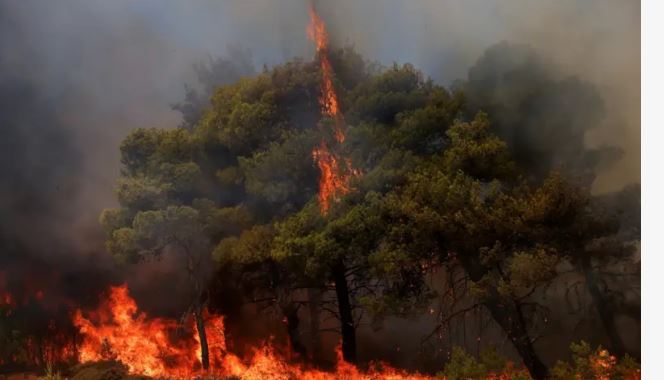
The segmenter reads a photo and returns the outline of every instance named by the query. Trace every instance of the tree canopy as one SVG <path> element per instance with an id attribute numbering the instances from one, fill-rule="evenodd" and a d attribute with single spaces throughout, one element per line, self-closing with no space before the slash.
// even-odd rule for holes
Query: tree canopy
<path id="1" fill-rule="evenodd" d="M 317 64 L 296 60 L 273 67 L 251 77 L 240 76 L 214 89 L 209 106 L 184 129 L 136 129 L 121 144 L 123 170 L 116 190 L 120 208 L 105 210 L 100 217 L 108 235 L 107 248 L 119 261 L 132 262 L 179 250 L 190 256 L 188 269 L 197 290 L 194 295 L 198 305 L 209 279 L 200 264 L 213 258 L 219 270 L 231 268 L 248 288 L 247 300 L 263 299 L 284 315 L 295 352 L 306 353 L 297 331 L 301 304 L 335 305 L 331 312 L 339 320 L 344 358 L 356 361 L 356 328 L 365 312 L 375 322 L 386 316 L 407 316 L 423 311 L 438 294 L 430 273 L 451 264 L 460 265 L 470 282 L 470 293 L 479 307 L 484 307 L 511 342 L 532 375 L 540 379 L 548 370 L 534 348 L 536 320 L 546 314 L 537 299 L 559 276 L 565 264 L 587 277 L 590 295 L 599 310 L 614 310 L 608 294 L 601 289 L 597 266 L 611 259 L 628 260 L 633 250 L 618 233 L 624 231 L 610 214 L 599 212 L 586 184 L 578 182 L 567 158 L 591 155 L 581 142 L 584 131 L 596 123 L 602 104 L 592 86 L 573 79 L 558 80 L 550 77 L 528 50 L 509 55 L 504 46 L 490 49 L 472 70 L 468 81 L 453 92 L 432 82 L 410 64 L 383 67 L 365 62 L 352 48 L 332 51 L 336 86 L 349 129 L 343 153 L 362 174 L 352 181 L 352 191 L 334 204 L 327 215 L 321 214 L 316 198 L 318 173 L 311 151 L 326 132 L 317 102 L 320 73 Z M 610 316 L 603 323 L 617 348 L 621 345 Z M 322 299 L 296 296 L 303 288 L 322 293 Z"/>

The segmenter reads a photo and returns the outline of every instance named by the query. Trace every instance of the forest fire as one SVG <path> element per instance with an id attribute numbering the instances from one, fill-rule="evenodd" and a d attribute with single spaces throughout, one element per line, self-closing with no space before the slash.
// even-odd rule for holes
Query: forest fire
<path id="1" fill-rule="evenodd" d="M 131 372 L 152 376 L 161 376 L 172 373 L 183 375 L 192 368 L 197 361 L 196 350 L 196 343 L 193 339 L 189 342 L 181 340 L 175 343 L 171 340 L 178 332 L 178 325 L 175 321 L 160 319 L 148 319 L 144 313 L 140 313 L 134 300 L 130 297 L 126 286 L 111 288 L 108 299 L 104 301 L 98 310 L 86 316 L 79 310 L 75 313 L 73 321 L 83 336 L 83 341 L 79 350 L 79 357 L 82 362 L 115 359 L 125 364 Z"/>
<path id="2" fill-rule="evenodd" d="M 210 369 L 206 373 L 200 368 L 200 348 L 193 321 L 189 320 L 184 323 L 169 319 L 151 318 L 139 310 L 126 285 L 110 288 L 107 300 L 103 300 L 98 309 L 90 312 L 75 311 L 73 321 L 83 338 L 78 350 L 79 359 L 82 363 L 106 360 L 115 360 L 125 365 L 131 374 L 142 375 L 159 378 L 186 379 L 205 374 L 212 376 L 235 376 L 241 379 L 310 379 L 314 380 L 339 379 L 426 379 L 430 377 L 415 373 L 411 374 L 392 368 L 385 364 L 375 365 L 365 372 L 344 361 L 339 352 L 337 368 L 334 373 L 305 368 L 291 362 L 275 353 L 275 348 L 268 344 L 256 347 L 249 358 L 241 358 L 227 351 L 223 317 L 210 315 L 206 317 L 208 343 L 210 354 Z"/>
<path id="3" fill-rule="evenodd" d="M 328 51 L 329 45 L 328 36 L 325 23 L 316 11 L 315 7 L 310 5 L 310 16 L 311 20 L 307 30 L 308 37 L 316 43 L 316 52 L 319 60 L 322 74 L 321 93 L 319 97 L 319 102 L 322 115 L 333 119 L 333 135 L 339 148 L 345 142 L 344 120 L 339 105 L 338 97 L 333 82 L 333 69 L 329 59 Z M 323 139 L 319 146 L 314 149 L 313 156 L 318 165 L 321 172 L 319 183 L 319 192 L 318 197 L 322 214 L 326 214 L 329 208 L 331 200 L 336 200 L 340 196 L 350 191 L 349 183 L 352 177 L 359 175 L 359 171 L 353 169 L 350 158 L 341 157 L 339 153 L 331 150 L 327 142 Z"/>
<path id="4" fill-rule="evenodd" d="M 611 10 L 602 22 L 605 5 L 559 5 L 498 12 L 482 4 L 456 6 L 452 13 L 437 1 L 411 5 L 355 2 L 262 2 L 257 11 L 228 1 L 176 6 L 98 4 L 84 0 L 64 12 L 56 5 L 0 1 L 0 48 L 13 58 L 0 64 L 0 121 L 5 131 L 0 187 L 0 380 L 117 380 L 358 379 L 597 380 L 640 379 L 641 368 L 641 189 L 639 173 L 618 179 L 633 166 L 621 152 L 638 134 L 620 130 L 622 124 L 638 126 L 639 118 L 630 118 L 636 91 L 637 68 L 626 70 L 630 54 L 609 50 L 619 43 L 637 47 L 636 20 L 581 57 L 569 55 L 597 41 L 596 30 L 617 30 L 614 18 L 627 14 L 637 19 L 636 6 Z M 565 25 L 582 37 L 561 43 L 549 40 L 559 35 L 532 23 L 554 13 L 553 32 Z M 590 26 L 575 15 L 597 14 Z M 79 32 L 100 25 L 99 34 Z M 484 27 L 463 28 L 469 20 Z"/>

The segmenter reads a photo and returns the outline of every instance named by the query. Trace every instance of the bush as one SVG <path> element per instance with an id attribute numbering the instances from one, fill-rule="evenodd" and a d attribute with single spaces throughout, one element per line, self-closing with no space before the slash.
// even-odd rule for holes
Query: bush
<path id="1" fill-rule="evenodd" d="M 450 380 L 481 379 L 494 378 L 495 375 L 499 375 L 501 379 L 520 380 L 526 380 L 530 378 L 525 370 L 519 369 L 515 369 L 513 363 L 508 360 L 497 352 L 493 347 L 483 350 L 477 358 L 467 353 L 463 348 L 455 347 L 452 352 L 450 360 L 445 366 L 443 370 L 438 376 Z"/>
<path id="2" fill-rule="evenodd" d="M 579 343 L 572 343 L 569 348 L 572 352 L 572 363 L 558 361 L 551 371 L 551 380 L 575 380 L 579 378 L 586 379 L 609 379 L 613 380 L 640 379 L 640 364 L 628 355 L 626 355 L 619 360 L 599 345 L 594 351 L 588 343 L 582 341 Z"/>

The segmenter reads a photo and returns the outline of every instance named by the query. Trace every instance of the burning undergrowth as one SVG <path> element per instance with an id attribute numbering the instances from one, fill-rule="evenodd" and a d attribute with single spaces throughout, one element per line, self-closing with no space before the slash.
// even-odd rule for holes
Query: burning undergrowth
<path id="1" fill-rule="evenodd" d="M 175 320 L 149 317 L 139 309 L 129 294 L 126 286 L 112 287 L 98 309 L 87 312 L 76 310 L 73 321 L 82 338 L 78 348 L 78 359 L 83 362 L 117 361 L 127 367 L 128 373 L 159 378 L 187 379 L 200 376 L 233 377 L 244 379 L 280 379 L 285 378 L 312 379 L 357 378 L 425 378 L 425 376 L 398 371 L 383 364 L 365 373 L 340 358 L 335 373 L 309 369 L 288 359 L 288 353 L 268 343 L 254 348 L 253 352 L 242 358 L 227 350 L 223 317 L 205 313 L 208 348 L 210 353 L 210 366 L 208 370 L 203 370 L 200 362 L 201 348 L 194 321 L 190 318 Z"/>

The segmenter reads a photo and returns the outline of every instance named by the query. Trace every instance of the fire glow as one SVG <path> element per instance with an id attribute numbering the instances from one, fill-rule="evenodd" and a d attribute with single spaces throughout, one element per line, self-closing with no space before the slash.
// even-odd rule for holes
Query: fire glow
<path id="1" fill-rule="evenodd" d="M 345 124 L 339 105 L 338 97 L 333 82 L 333 69 L 329 59 L 329 44 L 326 26 L 312 5 L 310 9 L 310 16 L 311 20 L 307 30 L 308 37 L 315 42 L 317 55 L 320 65 L 322 76 L 321 90 L 319 101 L 322 115 L 333 120 L 332 128 L 335 143 L 339 148 L 345 142 Z M 313 151 L 313 157 L 321 172 L 319 183 L 319 192 L 318 196 L 321 212 L 325 215 L 329 209 L 331 200 L 338 200 L 338 197 L 351 191 L 349 183 L 353 176 L 359 175 L 358 171 L 352 167 L 351 158 L 344 157 L 330 148 L 330 144 L 323 139 L 319 145 Z"/>
<path id="2" fill-rule="evenodd" d="M 275 348 L 268 344 L 255 348 L 249 358 L 242 359 L 227 350 L 222 316 L 207 315 L 206 320 L 210 354 L 210 370 L 206 373 L 202 370 L 200 362 L 200 347 L 192 320 L 183 325 L 174 320 L 149 317 L 138 309 L 136 302 L 129 294 L 127 286 L 111 287 L 107 298 L 102 301 L 98 309 L 85 313 L 80 310 L 75 311 L 73 319 L 83 339 L 78 350 L 80 362 L 92 362 L 104 360 L 115 360 L 124 364 L 132 374 L 149 376 L 157 378 L 186 379 L 204 375 L 222 377 L 231 375 L 244 380 L 293 379 L 329 380 L 336 379 L 426 379 L 431 378 L 417 373 L 410 374 L 381 364 L 365 372 L 343 361 L 339 352 L 336 371 L 332 373 L 314 369 L 307 369 L 300 365 L 291 363 L 277 354 Z"/>
<path id="3" fill-rule="evenodd" d="M 269 344 L 256 347 L 248 358 L 241 358 L 227 350 L 225 337 L 223 317 L 206 313 L 206 329 L 210 358 L 210 367 L 206 372 L 200 363 L 201 349 L 195 323 L 191 319 L 184 323 L 162 318 L 150 318 L 138 309 L 136 302 L 130 297 L 127 286 L 112 287 L 108 296 L 95 311 L 84 313 L 78 309 L 72 320 L 83 338 L 79 351 L 79 360 L 84 363 L 105 360 L 116 360 L 126 365 L 130 373 L 160 378 L 193 378 L 201 375 L 222 377 L 233 376 L 242 379 L 307 379 L 316 380 L 349 379 L 428 379 L 432 377 L 395 369 L 384 363 L 373 365 L 365 372 L 344 360 L 341 350 L 337 347 L 337 364 L 334 372 L 327 372 L 290 362 Z M 360 174 L 352 165 L 350 158 L 344 157 L 338 152 L 345 140 L 345 124 L 333 82 L 333 69 L 328 56 L 328 38 L 325 24 L 312 5 L 310 9 L 311 22 L 307 30 L 308 37 L 314 41 L 322 75 L 321 91 L 318 99 L 322 116 L 332 119 L 332 142 L 323 138 L 312 154 L 321 172 L 318 197 L 322 214 L 328 213 L 330 202 L 351 191 L 350 179 Z"/>

